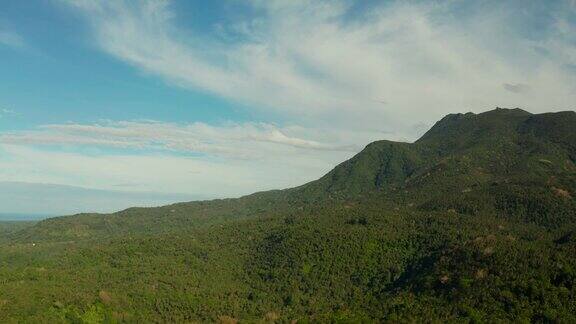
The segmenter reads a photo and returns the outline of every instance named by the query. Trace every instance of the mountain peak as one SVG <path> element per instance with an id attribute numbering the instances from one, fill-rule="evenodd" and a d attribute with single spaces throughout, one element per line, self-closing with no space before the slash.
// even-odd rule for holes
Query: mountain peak
<path id="1" fill-rule="evenodd" d="M 516 108 L 496 107 L 495 109 L 481 113 L 480 114 L 507 114 L 526 115 L 532 115 L 531 113 L 520 108 L 516 107 Z"/>
<path id="2" fill-rule="evenodd" d="M 533 114 L 524 110 L 520 108 L 513 108 L 495 107 L 497 108 L 477 114 L 472 112 L 460 113 L 453 113 L 449 114 L 442 118 L 439 122 L 446 120 L 459 120 L 467 118 L 482 117 L 492 117 L 496 116 L 505 117 L 510 116 L 508 117 L 521 116 L 529 116 Z"/>
<path id="3" fill-rule="evenodd" d="M 510 109 L 497 107 L 496 109 L 477 114 L 469 112 L 464 114 L 450 114 L 446 116 L 439 121 L 415 143 L 444 147 L 447 149 L 458 149 L 471 142 L 475 143 L 483 139 L 487 139 L 496 137 L 505 138 L 516 132 L 519 125 L 534 115 L 528 112 L 518 108 L 514 108 Z"/>
<path id="4" fill-rule="evenodd" d="M 342 163 L 322 178 L 299 188 L 299 192 L 305 196 L 321 197 L 327 193 L 333 196 L 343 196 L 360 194 L 374 190 L 400 188 L 420 175 L 428 173 L 446 160 L 454 157 L 475 160 L 481 168 L 488 168 L 493 162 L 487 162 L 501 158 L 509 160 L 515 158 L 510 155 L 526 147 L 530 147 L 549 153 L 562 151 L 561 155 L 576 159 L 576 141 L 571 129 L 576 123 L 576 113 L 572 119 L 565 113 L 533 114 L 518 108 L 499 108 L 478 114 L 472 112 L 447 115 L 439 121 L 421 138 L 413 144 L 387 141 L 377 141 L 370 144 L 353 158 Z M 486 155 L 494 154 L 493 158 Z"/>

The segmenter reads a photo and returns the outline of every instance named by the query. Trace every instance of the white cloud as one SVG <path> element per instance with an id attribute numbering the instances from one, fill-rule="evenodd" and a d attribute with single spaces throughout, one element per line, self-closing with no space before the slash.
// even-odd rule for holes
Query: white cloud
<path id="1" fill-rule="evenodd" d="M 149 0 L 136 3 L 125 1 L 68 1 L 91 18 L 99 46 L 108 53 L 143 70 L 163 77 L 181 86 L 204 90 L 264 109 L 274 110 L 293 120 L 314 125 L 330 125 L 355 129 L 378 128 L 396 133 L 417 122 L 432 122 L 446 113 L 466 110 L 481 111 L 497 106 L 521 107 L 534 111 L 569 108 L 576 100 L 575 77 L 565 69 L 566 64 L 576 64 L 575 48 L 568 38 L 574 24 L 559 13 L 550 32 L 535 40 L 510 27 L 518 15 L 515 7 L 494 2 L 492 8 L 485 6 L 459 20 L 450 1 L 441 4 L 394 2 L 379 7 L 360 19 L 347 21 L 348 1 L 249 1 L 262 15 L 219 24 L 217 35 L 228 34 L 242 35 L 243 42 L 219 41 L 188 30 L 179 30 L 178 17 L 168 1 Z M 503 84 L 529 84 L 532 91 L 507 91 Z"/>
<path id="2" fill-rule="evenodd" d="M 0 132 L 0 143 L 23 145 L 88 145 L 106 147 L 167 150 L 176 152 L 195 153 L 201 153 L 230 158 L 254 159 L 281 151 L 286 152 L 294 150 L 333 151 L 356 152 L 361 148 L 353 143 L 339 142 L 337 138 L 331 138 L 332 143 L 323 143 L 317 140 L 300 137 L 297 133 L 307 133 L 311 135 L 311 131 L 297 126 L 281 128 L 271 124 L 250 122 L 241 124 L 230 122 L 217 126 L 198 122 L 189 124 L 179 124 L 148 121 L 122 121 L 120 122 L 107 122 L 100 124 L 65 124 L 45 125 L 36 130 L 8 132 Z"/>
<path id="3" fill-rule="evenodd" d="M 148 153 L 134 154 L 124 153 L 120 154 L 75 152 L 58 151 L 35 147 L 1 144 L 0 149 L 0 180 L 5 181 L 12 181 L 36 183 L 50 183 L 70 185 L 107 190 L 118 190 L 117 184 L 122 184 L 122 189 L 132 191 L 177 192 L 208 197 L 233 197 L 261 190 L 276 189 L 299 185 L 315 178 L 352 154 L 343 152 L 325 152 L 313 155 L 302 152 L 279 151 L 274 154 L 249 160 L 243 159 L 216 159 L 212 157 L 184 156 Z"/>
<path id="4" fill-rule="evenodd" d="M 110 121 L 97 124 L 62 124 L 46 125 L 34 130 L 0 132 L 0 181 L 23 181 L 33 183 L 54 183 L 110 190 L 116 190 L 121 183 L 123 190 L 165 192 L 180 192 L 197 196 L 216 197 L 237 196 L 261 190 L 283 188 L 299 185 L 317 178 L 342 161 L 350 157 L 362 148 L 354 143 L 366 143 L 381 137 L 382 133 L 366 132 L 346 132 L 312 129 L 294 125 L 282 127 L 265 123 L 224 123 L 220 125 L 211 125 L 203 123 L 179 124 L 148 121 Z"/>
<path id="5" fill-rule="evenodd" d="M 300 185 L 319 177 L 344 160 L 351 157 L 363 147 L 355 143 L 366 143 L 387 136 L 381 132 L 363 131 L 346 131 L 308 128 L 296 125 L 280 126 L 264 123 L 238 123 L 228 122 L 217 125 L 201 123 L 179 124 L 148 121 L 109 121 L 96 124 L 60 124 L 46 125 L 33 130 L 11 131 L 0 132 L 0 181 L 61 184 L 106 190 L 148 191 L 165 193 L 180 192 L 193 196 L 214 197 L 234 197 L 262 190 L 285 188 Z"/>

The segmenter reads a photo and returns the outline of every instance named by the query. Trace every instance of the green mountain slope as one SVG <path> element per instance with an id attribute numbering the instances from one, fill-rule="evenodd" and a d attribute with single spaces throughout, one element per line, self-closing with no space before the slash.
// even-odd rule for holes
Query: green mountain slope
<path id="1" fill-rule="evenodd" d="M 338 322 L 505 321 L 576 322 L 576 132 L 576 112 L 566 112 L 534 115 L 518 109 L 499 109 L 480 114 L 449 114 L 415 143 L 375 142 L 316 181 L 292 189 L 257 193 L 243 198 L 177 204 L 158 208 L 135 208 L 110 215 L 87 214 L 49 219 L 10 235 L 10 241 L 0 245 L 0 321 L 31 321 L 206 322 L 239 320 L 249 322 L 331 321 Z"/>

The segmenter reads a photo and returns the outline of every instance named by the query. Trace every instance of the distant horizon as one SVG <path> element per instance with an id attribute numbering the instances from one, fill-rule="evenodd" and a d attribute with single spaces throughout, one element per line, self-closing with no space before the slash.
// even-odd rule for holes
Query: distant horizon
<path id="1" fill-rule="evenodd" d="M 104 190 L 66 185 L 29 183 L 23 182 L 6 182 L 0 181 L 0 214 L 39 215 L 63 216 L 80 213 L 106 213 L 115 212 L 132 207 L 152 207 L 166 205 L 174 203 L 216 198 L 207 196 L 191 195 L 179 193 L 167 193 L 138 191 Z"/>
<path id="2" fill-rule="evenodd" d="M 33 214 L 23 213 L 25 214 L 17 213 L 0 213 L 0 222 L 4 222 L 23 221 L 38 221 L 43 220 L 48 218 L 57 217 L 61 215 L 45 214 Z"/>

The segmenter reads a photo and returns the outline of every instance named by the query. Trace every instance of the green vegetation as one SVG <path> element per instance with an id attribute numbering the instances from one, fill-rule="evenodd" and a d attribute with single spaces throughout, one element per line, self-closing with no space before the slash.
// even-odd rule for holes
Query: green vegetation
<path id="1" fill-rule="evenodd" d="M 293 189 L 258 193 L 242 198 L 177 204 L 159 208 L 135 208 L 110 215 L 87 214 L 49 219 L 19 230 L 2 231 L 6 241 L 0 245 L 0 322 L 235 322 L 428 322 L 576 322 L 576 131 L 576 112 L 533 115 L 518 109 L 500 109 L 482 114 L 447 115 L 416 143 L 376 142 L 317 181 Z"/>
<path id="2" fill-rule="evenodd" d="M 0 242 L 7 241 L 9 237 L 13 234 L 22 230 L 35 224 L 37 222 L 31 221 L 0 221 Z"/>

